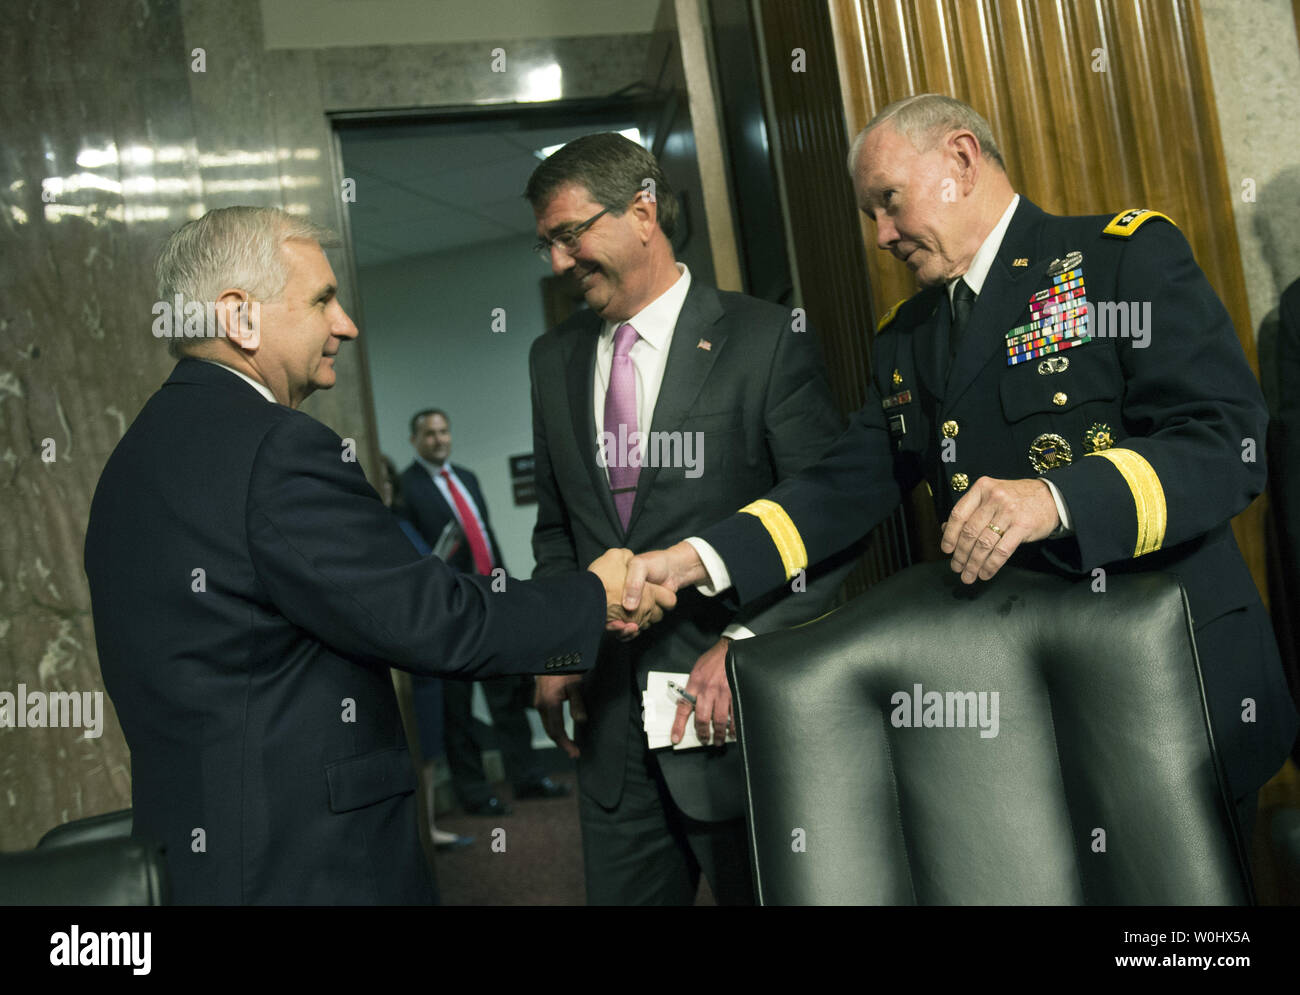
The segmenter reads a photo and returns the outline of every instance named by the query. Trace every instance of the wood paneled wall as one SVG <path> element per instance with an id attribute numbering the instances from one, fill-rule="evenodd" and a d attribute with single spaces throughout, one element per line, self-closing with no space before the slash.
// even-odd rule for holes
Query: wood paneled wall
<path id="1" fill-rule="evenodd" d="M 831 392 L 840 411 L 847 416 L 865 403 L 871 368 L 871 332 L 874 328 L 872 300 L 865 280 L 866 254 L 857 225 L 858 212 L 846 163 L 849 142 L 836 65 L 834 33 L 824 5 L 767 0 L 756 6 L 761 40 L 760 60 L 767 68 L 773 152 L 781 168 L 793 259 L 796 265 L 799 300 L 824 349 Z M 853 596 L 915 561 L 915 535 L 906 516 L 896 511 L 870 535 L 860 567 L 846 580 L 844 595 Z"/>
<path id="2" fill-rule="evenodd" d="M 1140 206 L 1161 210 L 1179 225 L 1232 318 L 1250 362 L 1255 365 L 1255 352 L 1231 201 L 1238 194 L 1226 174 L 1199 8 L 1193 0 L 829 0 L 848 131 L 852 136 L 888 103 L 915 93 L 940 92 L 968 101 L 990 121 L 1015 188 L 1050 213 L 1099 214 Z M 906 266 L 875 248 L 875 228 L 862 217 L 868 279 L 876 313 L 917 290 Z M 1262 497 L 1233 523 L 1239 542 L 1262 593 L 1265 588 Z"/>

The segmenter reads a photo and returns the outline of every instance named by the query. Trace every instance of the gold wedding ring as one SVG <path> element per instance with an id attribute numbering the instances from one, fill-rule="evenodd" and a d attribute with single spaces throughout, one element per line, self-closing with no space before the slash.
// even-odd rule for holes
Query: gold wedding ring
<path id="1" fill-rule="evenodd" d="M 995 532 L 997 535 L 1001 536 L 1005 533 L 1003 529 L 991 523 L 987 524 L 987 528 Z"/>

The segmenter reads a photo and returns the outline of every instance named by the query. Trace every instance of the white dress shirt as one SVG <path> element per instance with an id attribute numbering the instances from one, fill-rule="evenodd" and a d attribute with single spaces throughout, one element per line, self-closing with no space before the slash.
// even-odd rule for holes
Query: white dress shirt
<path id="1" fill-rule="evenodd" d="M 629 352 L 635 371 L 637 402 L 638 430 L 644 433 L 649 432 L 676 324 L 691 282 L 691 276 L 685 264 L 677 263 L 680 276 L 669 289 L 625 322 L 606 321 L 597 342 L 595 361 L 593 399 L 597 441 L 604 430 L 605 403 L 613 357 L 615 332 L 624 323 L 632 325 L 639 337 Z"/>
<path id="2" fill-rule="evenodd" d="M 206 362 L 224 369 L 242 379 L 256 389 L 264 398 L 273 403 L 278 403 L 274 395 L 267 386 L 253 379 L 244 373 L 236 369 L 218 361 L 209 359 L 202 359 L 201 361 Z"/>

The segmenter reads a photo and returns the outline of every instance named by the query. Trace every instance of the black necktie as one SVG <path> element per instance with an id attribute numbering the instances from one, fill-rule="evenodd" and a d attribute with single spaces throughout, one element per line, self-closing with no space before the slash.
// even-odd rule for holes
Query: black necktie
<path id="1" fill-rule="evenodd" d="M 976 300 L 976 294 L 964 279 L 959 279 L 953 291 L 952 298 L 952 309 L 953 315 L 950 332 L 949 349 L 950 359 L 954 357 L 960 345 L 961 338 Z"/>

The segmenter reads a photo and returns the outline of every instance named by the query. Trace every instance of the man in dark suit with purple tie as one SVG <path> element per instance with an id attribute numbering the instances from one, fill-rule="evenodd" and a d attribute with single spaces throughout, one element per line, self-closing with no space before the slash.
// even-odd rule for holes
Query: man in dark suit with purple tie
<path id="1" fill-rule="evenodd" d="M 830 398 L 816 335 L 793 320 L 790 308 L 710 287 L 675 259 L 671 243 L 679 208 L 670 184 L 650 152 L 616 133 L 577 138 L 536 167 L 526 192 L 537 219 L 538 247 L 556 273 L 572 280 L 589 306 L 537 339 L 530 355 L 538 516 L 533 538 L 537 577 L 563 573 L 597 550 L 618 545 L 638 550 L 684 538 L 814 461 L 842 428 Z M 729 641 L 806 622 L 829 609 L 848 566 L 838 564 L 815 571 L 746 611 L 688 590 L 670 620 L 647 638 L 623 645 L 606 640 L 599 673 L 590 681 L 558 674 L 538 677 L 537 701 L 548 731 L 577 761 L 588 904 L 692 904 L 703 874 L 719 904 L 753 903 L 744 821 L 744 778 L 737 747 L 725 744 L 731 702 L 724 665 Z M 697 699 L 692 723 L 709 747 L 692 749 L 652 748 L 640 715 L 651 672 L 671 672 Z M 573 742 L 561 717 L 567 700 L 576 723 Z M 685 732 L 689 708 L 679 708 L 675 732 Z"/>

